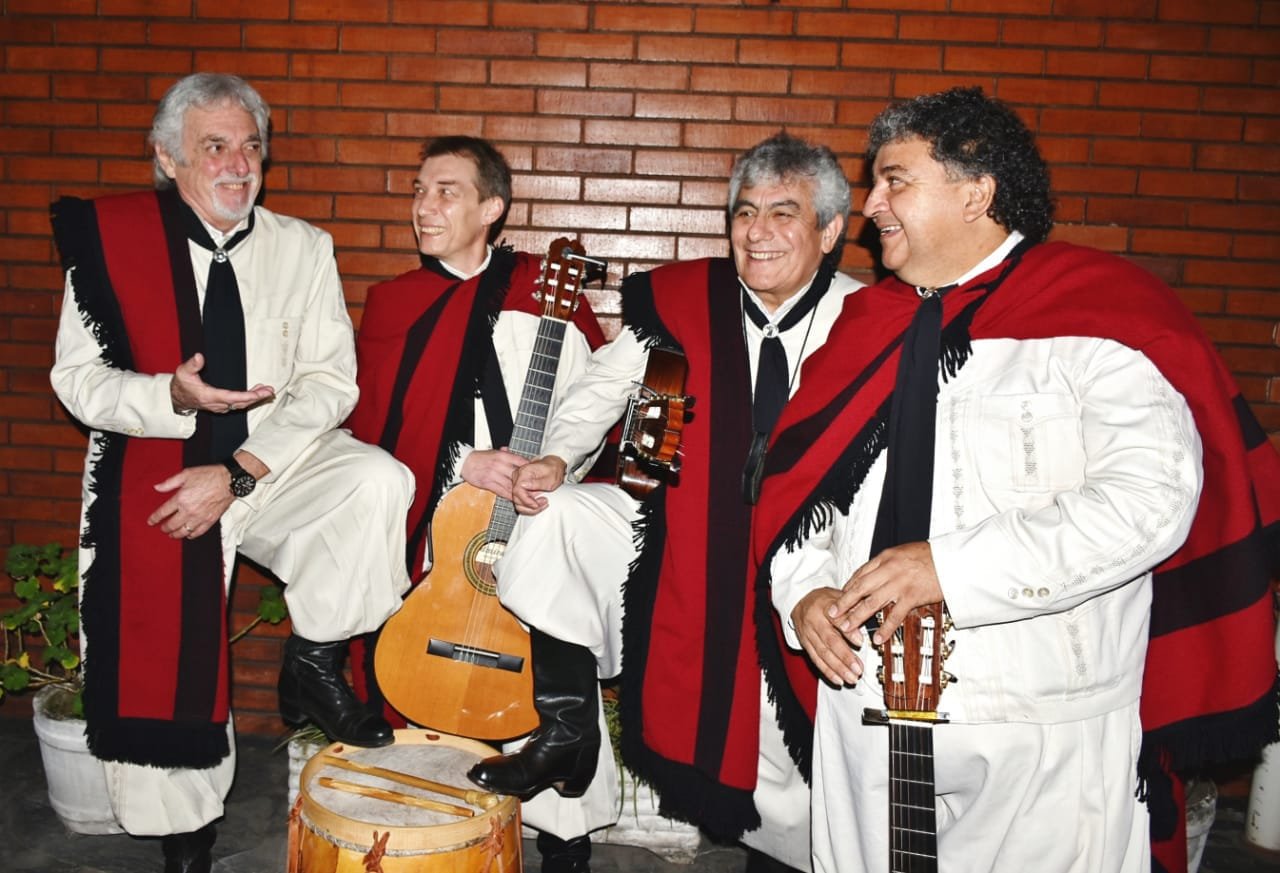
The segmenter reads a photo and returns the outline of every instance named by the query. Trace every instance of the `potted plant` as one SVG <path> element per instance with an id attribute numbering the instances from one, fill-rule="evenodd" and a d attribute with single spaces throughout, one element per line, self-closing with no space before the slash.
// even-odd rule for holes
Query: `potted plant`
<path id="1" fill-rule="evenodd" d="M 0 615 L 3 649 L 0 661 L 0 701 L 10 694 L 33 692 L 33 723 L 40 745 L 52 807 L 69 830 L 79 833 L 100 834 L 121 832 L 111 810 L 102 763 L 89 752 L 85 735 L 82 698 L 82 666 L 79 653 L 79 601 L 77 551 L 54 543 L 43 545 L 13 544 L 6 555 L 5 568 L 17 606 Z M 230 639 L 234 643 L 262 621 L 276 624 L 288 615 L 279 588 L 267 584 L 261 589 L 256 618 Z"/>

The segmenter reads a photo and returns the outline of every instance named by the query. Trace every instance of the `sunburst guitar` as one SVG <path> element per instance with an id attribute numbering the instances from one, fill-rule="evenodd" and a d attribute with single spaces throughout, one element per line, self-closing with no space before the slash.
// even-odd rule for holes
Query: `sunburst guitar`
<path id="1" fill-rule="evenodd" d="M 433 566 L 381 631 L 374 658 L 376 678 L 387 701 L 413 723 L 451 734 L 480 739 L 504 739 L 526 734 L 539 724 L 532 703 L 530 645 L 527 630 L 498 601 L 493 565 L 504 551 L 517 517 L 512 502 L 464 483 L 452 488 L 435 508 L 431 528 Z M 576 307 L 585 274 L 599 270 L 605 262 L 586 257 L 580 244 L 559 238 L 549 248 L 535 294 L 542 307 L 537 336 L 516 416 L 509 449 L 529 459 L 539 455 L 567 323 Z"/>

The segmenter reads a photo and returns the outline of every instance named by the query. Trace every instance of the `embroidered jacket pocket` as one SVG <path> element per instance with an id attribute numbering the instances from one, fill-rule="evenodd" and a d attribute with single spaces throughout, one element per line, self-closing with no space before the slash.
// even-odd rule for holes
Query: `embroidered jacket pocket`
<path id="1" fill-rule="evenodd" d="M 1037 493 L 1054 492 L 1074 487 L 1082 480 L 1085 460 L 1081 433 L 1079 405 L 1071 394 L 1031 393 L 981 397 L 980 403 L 980 444 L 974 447 L 979 475 L 985 487 L 994 490 Z"/>

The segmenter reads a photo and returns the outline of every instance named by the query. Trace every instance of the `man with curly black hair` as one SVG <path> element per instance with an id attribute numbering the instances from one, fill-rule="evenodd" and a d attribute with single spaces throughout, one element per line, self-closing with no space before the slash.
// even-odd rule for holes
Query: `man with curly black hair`
<path id="1" fill-rule="evenodd" d="M 1010 108 L 975 89 L 955 89 L 891 106 L 870 127 L 872 187 L 862 210 L 878 232 L 883 264 L 896 275 L 852 297 L 780 421 L 753 526 L 754 552 L 791 648 L 803 649 L 827 681 L 818 687 L 813 762 L 815 871 L 881 871 L 905 854 L 932 856 L 948 871 L 1142 871 L 1186 866 L 1174 772 L 1254 752 L 1275 733 L 1275 670 L 1265 537 L 1276 532 L 1280 463 L 1212 346 L 1169 288 L 1118 256 L 1047 241 L 1052 215 L 1047 172 L 1031 133 Z M 890 727 L 864 721 L 865 710 L 886 710 L 884 684 L 902 683 L 913 660 L 927 680 L 938 681 L 921 649 L 905 644 L 880 673 L 882 643 L 889 649 L 925 606 L 937 608 L 955 624 L 933 655 L 960 681 L 901 710 L 939 705 L 951 721 L 932 729 L 893 713 Z M 912 751 L 918 796 L 891 786 L 890 735 L 897 752 Z M 1233 680 L 1224 683 L 1201 664 L 1232 663 Z M 923 742 L 904 750 L 906 734 Z"/>

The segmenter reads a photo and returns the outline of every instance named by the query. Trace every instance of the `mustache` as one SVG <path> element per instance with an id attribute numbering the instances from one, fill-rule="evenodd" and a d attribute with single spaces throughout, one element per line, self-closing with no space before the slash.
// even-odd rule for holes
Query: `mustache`
<path id="1" fill-rule="evenodd" d="M 252 172 L 242 176 L 224 172 L 213 180 L 213 185 L 232 184 L 241 184 L 256 185 L 258 178 L 258 174 Z"/>

